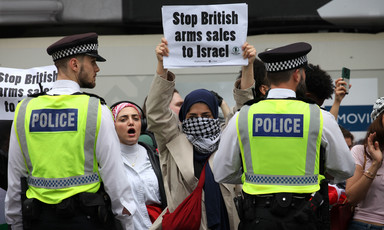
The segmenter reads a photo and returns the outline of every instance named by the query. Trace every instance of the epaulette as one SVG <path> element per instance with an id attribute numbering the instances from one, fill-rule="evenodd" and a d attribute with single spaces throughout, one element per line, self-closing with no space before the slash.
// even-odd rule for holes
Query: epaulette
<path id="1" fill-rule="evenodd" d="M 303 97 L 295 98 L 292 97 L 288 98 L 277 98 L 275 99 L 280 99 L 297 100 L 302 101 L 306 103 L 312 104 L 316 104 L 317 103 L 313 100 L 307 97 Z M 264 98 L 258 98 L 250 100 L 244 103 L 244 105 L 249 105 L 249 106 L 253 104 L 257 103 L 263 100 L 264 100 L 268 99 L 266 98 L 262 97 Z M 272 100 L 275 98 L 270 98 L 267 100 Z"/>
<path id="2" fill-rule="evenodd" d="M 106 105 L 107 104 L 103 98 L 95 94 L 93 94 L 85 92 L 77 92 L 71 95 L 87 95 L 91 97 L 95 97 L 99 99 L 101 104 L 104 105 Z"/>
<path id="3" fill-rule="evenodd" d="M 249 105 L 249 106 L 253 104 L 257 103 L 265 99 L 266 98 L 254 98 L 256 99 L 252 99 L 244 103 L 244 105 Z"/>
<path id="4" fill-rule="evenodd" d="M 308 97 L 303 96 L 305 97 L 303 97 L 300 96 L 296 97 L 296 100 L 298 100 L 302 101 L 306 103 L 312 104 L 316 104 L 316 102 L 312 99 Z M 292 99 L 294 99 L 293 97 Z"/>
<path id="5" fill-rule="evenodd" d="M 27 96 L 29 97 L 37 97 L 45 95 L 47 95 L 47 93 L 45 92 L 40 92 L 38 93 L 33 94 Z"/>
<path id="6" fill-rule="evenodd" d="M 95 94 L 88 93 L 84 92 L 78 92 L 71 94 L 74 95 L 87 95 L 91 97 L 95 97 L 99 99 L 101 104 L 103 105 L 107 105 L 106 104 L 105 100 L 101 97 Z M 29 95 L 28 97 L 37 97 L 45 95 L 49 95 L 45 92 L 39 92 L 41 93 L 37 93 Z"/>

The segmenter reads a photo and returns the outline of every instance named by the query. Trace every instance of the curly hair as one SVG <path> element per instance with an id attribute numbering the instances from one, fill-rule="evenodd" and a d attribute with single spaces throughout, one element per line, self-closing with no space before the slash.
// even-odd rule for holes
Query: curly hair
<path id="1" fill-rule="evenodd" d="M 319 67 L 318 65 L 308 64 L 309 68 L 306 68 L 306 80 L 305 80 L 307 91 L 317 97 L 317 99 L 324 100 L 328 99 L 332 99 L 332 95 L 333 95 L 335 87 L 333 83 L 333 81 L 330 75 Z"/>

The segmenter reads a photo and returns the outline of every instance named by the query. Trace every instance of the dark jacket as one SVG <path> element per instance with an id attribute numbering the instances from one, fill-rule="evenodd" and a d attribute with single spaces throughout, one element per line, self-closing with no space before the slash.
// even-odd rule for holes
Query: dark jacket
<path id="1" fill-rule="evenodd" d="M 162 175 L 161 171 L 160 166 L 159 156 L 156 149 L 143 142 L 139 142 L 141 141 L 137 142 L 147 150 L 147 153 L 153 169 L 155 173 L 158 180 L 160 197 L 161 197 L 161 207 L 163 211 L 167 206 L 167 202 Z"/>

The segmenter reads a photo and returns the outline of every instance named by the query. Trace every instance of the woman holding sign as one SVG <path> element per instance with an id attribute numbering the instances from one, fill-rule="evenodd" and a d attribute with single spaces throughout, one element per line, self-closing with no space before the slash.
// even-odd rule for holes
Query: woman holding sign
<path id="1" fill-rule="evenodd" d="M 169 103 L 172 98 L 173 90 L 175 86 L 175 75 L 163 68 L 163 57 L 170 55 L 166 40 L 164 37 L 161 42 L 156 48 L 156 54 L 158 61 L 157 71 L 146 102 L 149 129 L 154 132 L 157 141 L 160 154 L 160 163 L 165 185 L 165 191 L 168 198 L 168 207 L 156 221 L 151 229 L 186 229 L 186 225 L 190 229 L 237 229 L 239 219 L 232 199 L 241 192 L 241 187 L 233 185 L 216 183 L 211 170 L 215 166 L 211 163 L 220 140 L 221 132 L 218 116 L 218 103 L 215 95 L 205 89 L 194 90 L 186 96 L 178 117 L 169 108 Z M 252 89 L 254 85 L 253 70 L 253 64 L 256 54 L 255 48 L 247 43 L 242 46 L 244 58 L 248 58 L 248 65 L 242 68 L 242 78 L 235 83 L 234 95 L 238 108 L 252 97 Z"/>

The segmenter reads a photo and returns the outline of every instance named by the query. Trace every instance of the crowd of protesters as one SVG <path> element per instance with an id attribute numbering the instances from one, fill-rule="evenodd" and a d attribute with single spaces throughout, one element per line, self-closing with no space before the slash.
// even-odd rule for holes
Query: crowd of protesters
<path id="1" fill-rule="evenodd" d="M 51 90 L 25 99 L 18 105 L 9 136 L 2 138 L 0 153 L 1 159 L 1 188 L 7 191 L 5 202 L 5 217 L 10 229 L 299 229 L 336 229 L 338 220 L 332 217 L 339 206 L 348 203 L 352 213 L 343 228 L 348 229 L 384 229 L 384 204 L 379 194 L 383 194 L 384 98 L 380 98 L 374 103 L 371 123 L 361 144 L 355 144 L 354 136 L 346 129 L 337 124 L 339 108 L 349 86 L 340 78 L 334 82 L 328 73 L 306 59 L 312 45 L 303 42 L 295 43 L 258 53 L 252 45 L 246 42 L 242 45 L 243 58 L 248 60 L 234 81 L 233 95 L 236 105 L 231 109 L 218 93 L 204 88 L 194 90 L 182 98 L 175 88 L 176 75 L 163 66 L 163 58 L 170 55 L 167 39 L 163 38 L 155 49 L 157 64 L 154 78 L 143 108 L 126 98 L 109 107 L 100 96 L 85 93 L 80 88 L 94 88 L 99 69 L 97 62 L 107 60 L 98 54 L 96 32 L 64 37 L 47 48 L 47 53 L 51 55 L 58 70 L 58 78 Z M 44 126 L 40 119 L 57 116 L 61 121 L 51 126 Z M 335 95 L 334 102 L 330 112 L 322 108 L 324 101 Z M 219 108 L 225 119 L 219 120 Z M 269 122 L 276 122 L 271 132 Z"/>

